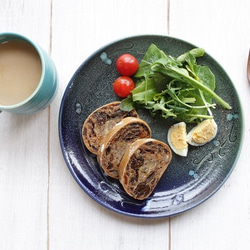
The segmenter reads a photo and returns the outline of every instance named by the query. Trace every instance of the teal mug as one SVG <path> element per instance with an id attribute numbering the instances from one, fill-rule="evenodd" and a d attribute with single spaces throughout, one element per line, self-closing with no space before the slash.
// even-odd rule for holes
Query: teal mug
<path id="1" fill-rule="evenodd" d="M 5 32 L 7 33 L 0 33 L 0 112 L 3 111 L 19 114 L 33 114 L 49 106 L 56 94 L 58 86 L 58 80 L 56 67 L 49 55 L 38 45 L 23 35 L 15 33 Z"/>

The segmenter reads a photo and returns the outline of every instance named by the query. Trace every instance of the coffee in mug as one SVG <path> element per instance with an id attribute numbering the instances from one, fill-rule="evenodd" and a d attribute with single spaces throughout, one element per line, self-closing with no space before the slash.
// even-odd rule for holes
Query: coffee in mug
<path id="1" fill-rule="evenodd" d="M 32 114 L 48 106 L 54 97 L 57 87 L 57 75 L 54 63 L 52 61 L 49 57 L 46 52 L 27 38 L 18 34 L 12 33 L 0 33 L 0 110 L 2 110 L 20 114 Z"/>
<path id="2" fill-rule="evenodd" d="M 0 44 L 0 105 L 11 105 L 16 104 L 24 100 L 32 94 L 36 88 L 40 80 L 41 76 L 41 61 L 37 52 L 30 44 L 24 41 L 13 40 Z"/>

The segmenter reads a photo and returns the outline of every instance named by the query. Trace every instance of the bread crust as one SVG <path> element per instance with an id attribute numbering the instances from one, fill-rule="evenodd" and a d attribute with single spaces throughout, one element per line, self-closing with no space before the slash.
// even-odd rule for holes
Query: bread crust
<path id="1" fill-rule="evenodd" d="M 83 124 L 82 129 L 82 138 L 85 146 L 91 153 L 96 154 L 100 146 L 101 142 L 110 129 L 116 124 L 126 117 L 139 117 L 138 113 L 134 110 L 127 112 L 120 109 L 120 101 L 116 101 L 111 103 L 106 104 L 92 112 L 87 118 Z"/>
<path id="2" fill-rule="evenodd" d="M 123 187 L 127 194 L 136 199 L 141 200 L 148 198 L 153 191 L 163 174 L 169 165 L 171 161 L 172 157 L 172 152 L 168 145 L 160 141 L 155 139 L 150 138 L 148 139 L 140 139 L 131 144 L 124 154 L 119 167 L 119 179 Z"/>
<path id="3" fill-rule="evenodd" d="M 107 133 L 102 142 L 97 154 L 97 160 L 107 175 L 115 179 L 119 179 L 118 172 L 120 162 L 124 153 L 129 146 L 135 141 L 141 138 L 151 138 L 151 130 L 147 123 L 139 118 L 127 117 L 117 124 Z"/>

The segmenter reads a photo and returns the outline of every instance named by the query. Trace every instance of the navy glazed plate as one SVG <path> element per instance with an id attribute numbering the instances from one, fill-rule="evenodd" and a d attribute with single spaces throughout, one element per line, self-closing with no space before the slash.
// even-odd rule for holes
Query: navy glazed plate
<path id="1" fill-rule="evenodd" d="M 127 195 L 118 181 L 106 176 L 98 164 L 95 156 L 86 149 L 82 141 L 81 131 L 84 121 L 91 112 L 103 105 L 120 99 L 113 93 L 112 83 L 119 75 L 115 67 L 115 62 L 119 55 L 126 53 L 131 53 L 140 61 L 150 44 L 154 43 L 166 53 L 176 57 L 196 46 L 182 40 L 165 36 L 143 35 L 120 40 L 103 47 L 93 54 L 84 62 L 79 67 L 68 84 L 62 99 L 59 116 L 59 136 L 62 152 L 66 163 L 72 175 L 83 190 L 94 200 L 106 208 L 124 215 L 146 218 L 155 218 L 172 216 L 186 211 L 202 203 L 214 194 L 223 184 L 227 179 L 232 171 L 239 155 L 242 141 L 243 119 L 239 98 L 233 84 L 225 71 L 212 57 L 207 54 L 197 60 L 199 64 L 207 65 L 215 75 L 216 81 L 216 92 L 233 107 L 228 111 L 218 104 L 213 112 L 214 118 L 218 126 L 218 132 L 215 139 L 202 147 L 189 147 L 188 157 L 182 157 L 173 153 L 172 161 L 160 180 L 154 191 L 148 199 L 141 201 L 135 200 Z M 167 142 L 167 133 L 169 126 L 177 122 L 170 119 L 164 121 L 152 117 L 145 111 L 138 110 L 140 117 L 148 123 L 152 130 L 152 137 Z"/>

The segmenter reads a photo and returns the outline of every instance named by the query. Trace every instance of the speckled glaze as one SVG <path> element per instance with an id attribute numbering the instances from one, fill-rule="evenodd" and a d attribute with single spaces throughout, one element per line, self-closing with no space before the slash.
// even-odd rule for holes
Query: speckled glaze
<path id="1" fill-rule="evenodd" d="M 0 33 L 0 43 L 11 40 L 20 40 L 28 42 L 35 48 L 39 55 L 41 60 L 42 68 L 42 72 L 39 84 L 33 93 L 27 98 L 18 104 L 6 106 L 0 105 L 0 112 L 3 111 L 19 114 L 32 114 L 37 112 L 47 107 L 51 103 L 55 96 L 57 89 L 58 82 L 57 77 L 57 73 L 56 68 L 53 62 L 47 53 L 39 46 L 33 42 L 28 38 L 22 35 L 15 33 L 11 33 L 8 32 L 4 33 Z"/>
<path id="2" fill-rule="evenodd" d="M 172 55 L 177 56 L 197 46 L 175 38 L 160 36 L 147 35 L 127 38 L 113 43 L 102 48 L 89 57 L 78 69 L 70 81 L 62 99 L 59 116 L 59 134 L 62 152 L 68 167 L 75 180 L 86 193 L 97 202 L 107 208 L 124 215 L 147 218 L 168 217 L 187 211 L 205 201 L 219 189 L 227 179 L 233 169 L 239 154 L 242 141 L 243 125 L 243 118 L 239 99 L 233 84 L 225 71 L 212 57 L 207 54 L 197 62 L 209 66 L 215 75 L 216 79 L 216 92 L 232 106 L 232 110 L 225 110 L 219 104 L 213 112 L 215 121 L 218 125 L 218 133 L 214 140 L 201 147 L 189 147 L 188 157 L 182 157 L 174 154 L 170 164 L 150 197 L 143 201 L 134 200 L 127 195 L 118 181 L 106 176 L 98 164 L 95 157 L 84 147 L 81 136 L 81 130 L 83 122 L 92 111 L 107 103 L 118 100 L 112 89 L 112 83 L 119 76 L 115 68 L 115 62 L 119 55 L 125 53 L 131 53 L 140 61 L 148 47 L 151 43 L 155 43 L 159 48 Z M 139 112 L 141 118 L 148 122 L 152 130 L 152 137 L 167 142 L 167 132 L 169 127 L 176 122 L 170 119 L 164 121 L 152 117 L 144 110 Z M 187 125 L 187 132 L 193 126 Z"/>

